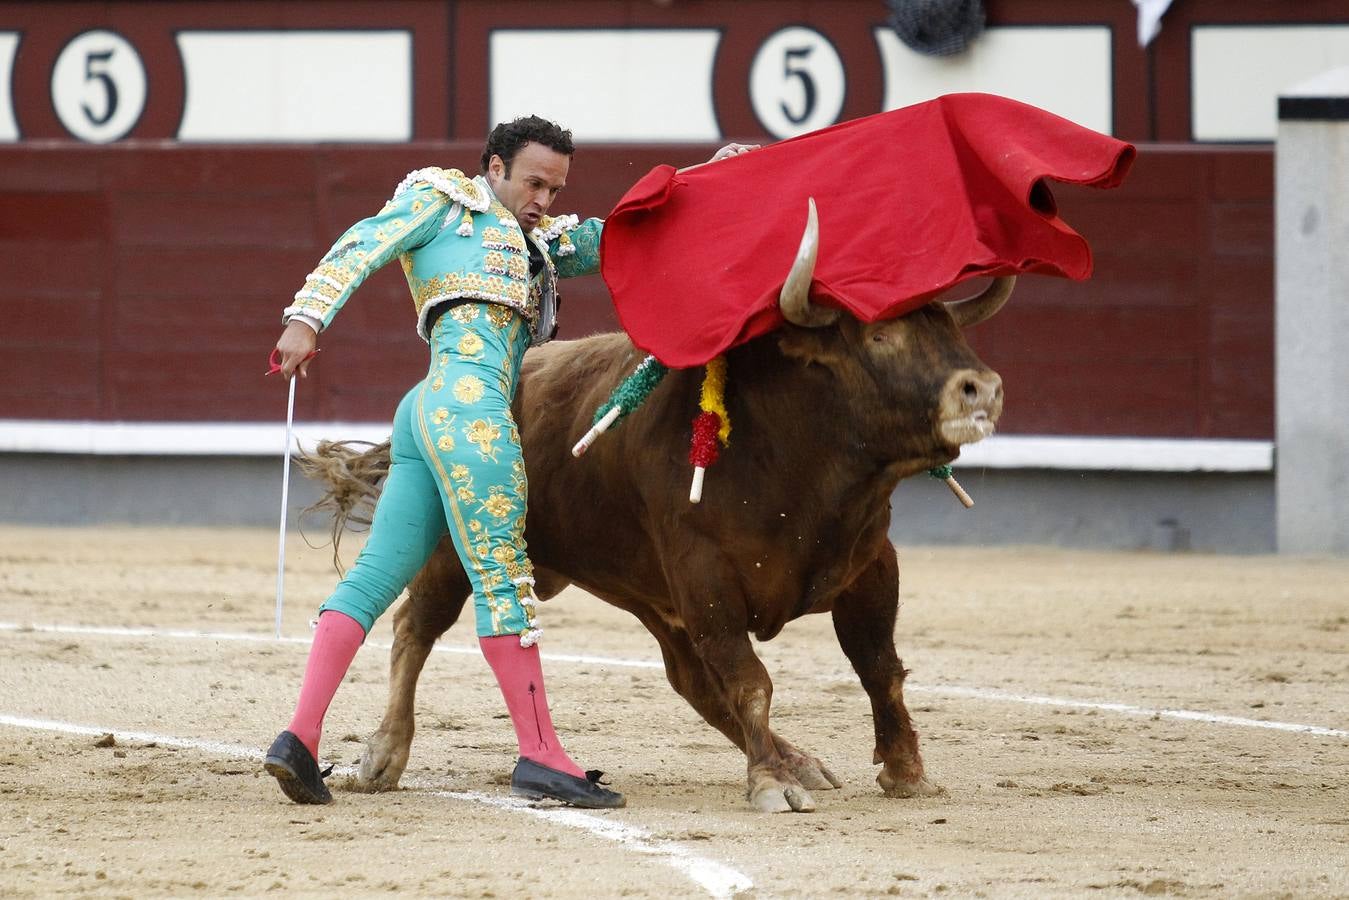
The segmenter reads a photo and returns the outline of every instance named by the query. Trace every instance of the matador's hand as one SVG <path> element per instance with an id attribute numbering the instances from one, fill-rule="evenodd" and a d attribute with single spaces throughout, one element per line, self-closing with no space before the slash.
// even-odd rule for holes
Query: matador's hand
<path id="1" fill-rule="evenodd" d="M 292 378 L 297 369 L 302 377 L 306 377 L 309 360 L 317 348 L 317 335 L 313 328 L 301 321 L 291 321 L 286 327 L 276 345 L 276 351 L 280 357 L 281 374 L 287 381 Z"/>
<path id="2" fill-rule="evenodd" d="M 760 144 L 742 144 L 733 142 L 726 145 L 717 151 L 708 162 L 714 162 L 751 151 L 759 148 Z"/>

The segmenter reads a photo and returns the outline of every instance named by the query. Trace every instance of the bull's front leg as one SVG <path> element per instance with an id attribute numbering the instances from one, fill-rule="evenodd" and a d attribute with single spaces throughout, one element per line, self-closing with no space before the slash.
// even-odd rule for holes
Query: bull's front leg
<path id="1" fill-rule="evenodd" d="M 814 800 L 780 753 L 769 724 L 772 689 L 771 679 L 753 650 L 747 634 L 742 631 L 737 634 L 725 634 L 693 639 L 697 652 L 717 679 L 730 709 L 738 722 L 747 760 L 748 799 L 755 808 L 764 812 L 809 812 L 815 809 Z"/>
<path id="2" fill-rule="evenodd" d="M 681 627 L 673 627 L 657 612 L 649 607 L 609 600 L 635 614 L 658 641 L 663 655 L 667 678 L 672 687 L 710 724 L 723 734 L 742 752 L 746 751 L 745 736 L 739 720 L 714 677 L 696 651 L 686 631 Z M 828 790 L 840 787 L 842 783 L 821 760 L 795 746 L 770 728 L 770 733 L 778 753 L 801 785 L 809 790 Z"/>
<path id="3" fill-rule="evenodd" d="M 682 567 L 690 575 L 680 589 L 678 603 L 696 655 L 700 658 L 740 729 L 740 740 L 736 742 L 747 755 L 748 801 L 762 812 L 809 812 L 816 808 L 813 799 L 781 754 L 768 722 L 773 688 L 770 676 L 753 650 L 747 632 L 746 599 L 726 589 L 736 580 L 705 561 L 713 555 L 708 552 L 701 566 Z"/>
<path id="4" fill-rule="evenodd" d="M 435 642 L 457 619 L 471 590 L 449 538 L 443 538 L 427 564 L 410 585 L 408 598 L 394 613 L 394 641 L 391 649 L 389 695 L 382 723 L 368 740 L 358 769 L 357 786 L 364 791 L 395 790 L 408 762 L 415 726 L 414 705 L 417 681 Z"/>
<path id="5" fill-rule="evenodd" d="M 875 733 L 874 762 L 884 764 L 876 780 L 886 795 L 892 797 L 931 796 L 942 791 L 926 778 L 918 744 L 918 737 L 903 700 L 903 684 L 906 672 L 894 646 L 894 631 L 898 609 L 898 565 L 893 547 L 886 541 L 872 566 L 843 594 L 835 600 L 832 613 L 835 631 L 842 649 L 852 664 L 871 702 Z"/>

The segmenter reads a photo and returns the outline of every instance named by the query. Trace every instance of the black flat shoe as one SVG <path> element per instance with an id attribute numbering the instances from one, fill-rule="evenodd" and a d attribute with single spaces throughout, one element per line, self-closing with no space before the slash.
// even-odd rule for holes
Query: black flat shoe
<path id="1" fill-rule="evenodd" d="M 511 779 L 511 794 L 530 799 L 554 799 L 577 807 L 600 809 L 625 807 L 626 801 L 622 794 L 607 789 L 600 784 L 601 772 L 594 770 L 588 771 L 585 778 L 579 778 L 543 765 L 526 758 L 519 758 Z"/>
<path id="2" fill-rule="evenodd" d="M 283 731 L 277 737 L 269 749 L 264 762 L 265 770 L 277 779 L 282 790 L 289 799 L 298 804 L 331 804 L 333 797 L 323 781 L 333 768 L 320 772 L 316 761 L 305 745 L 291 732 Z"/>

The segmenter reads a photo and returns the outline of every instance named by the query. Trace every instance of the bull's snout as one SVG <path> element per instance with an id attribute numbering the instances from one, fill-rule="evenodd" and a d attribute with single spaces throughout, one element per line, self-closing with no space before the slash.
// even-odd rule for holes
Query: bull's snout
<path id="1" fill-rule="evenodd" d="M 1002 410 L 1003 400 L 1002 380 L 998 374 L 989 370 L 962 369 L 955 372 L 949 377 L 941 393 L 938 411 L 938 429 L 943 440 L 952 445 L 959 445 L 976 442 L 992 434 Z"/>

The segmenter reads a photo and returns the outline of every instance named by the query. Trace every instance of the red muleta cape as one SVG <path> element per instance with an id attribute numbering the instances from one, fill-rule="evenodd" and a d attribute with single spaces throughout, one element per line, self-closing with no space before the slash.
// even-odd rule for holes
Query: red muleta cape
<path id="1" fill-rule="evenodd" d="M 800 243 L 810 197 L 815 197 L 820 221 L 820 251 L 811 291 L 813 301 L 847 310 L 864 321 L 892 318 L 916 309 L 947 288 L 969 278 L 1035 272 L 1085 280 L 1092 268 L 1089 244 L 1059 217 L 1045 178 L 1100 187 L 1118 186 L 1134 160 L 1134 147 L 1027 104 L 988 94 L 957 94 L 841 124 L 681 173 L 669 166 L 656 167 L 627 192 L 608 218 L 602 235 L 601 268 L 622 325 L 637 346 L 674 368 L 702 365 L 729 348 L 779 327 L 778 295 Z"/>

